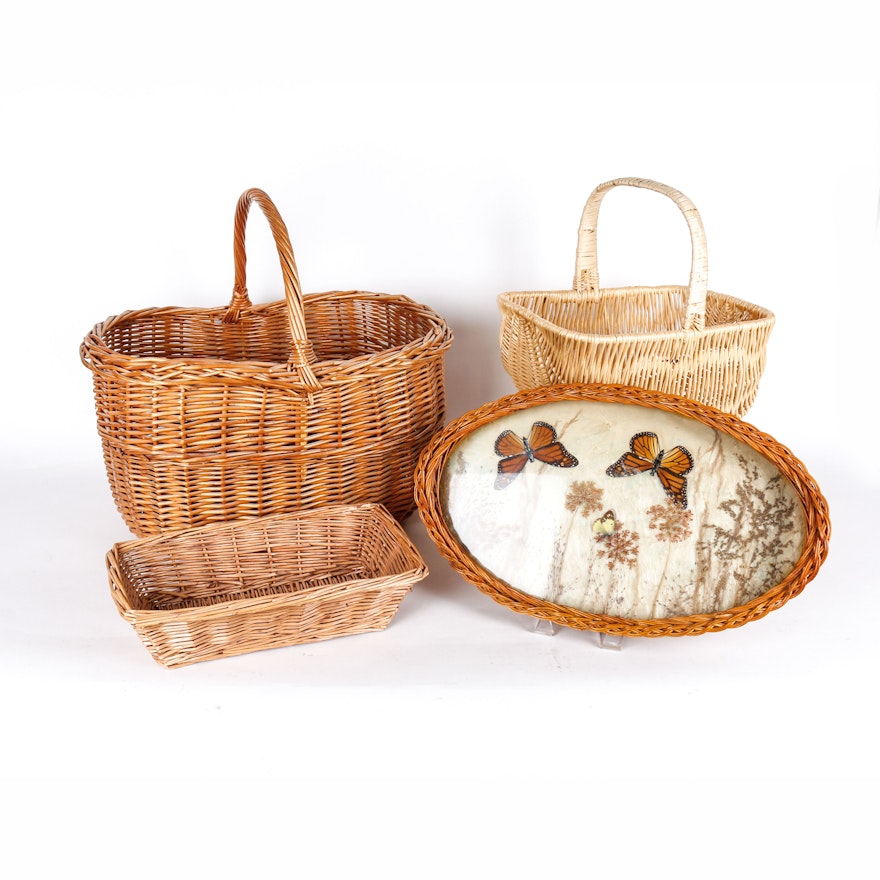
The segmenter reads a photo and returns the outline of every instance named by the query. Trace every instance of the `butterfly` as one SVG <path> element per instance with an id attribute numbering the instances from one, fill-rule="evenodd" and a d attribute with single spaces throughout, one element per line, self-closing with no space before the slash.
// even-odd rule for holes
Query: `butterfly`
<path id="1" fill-rule="evenodd" d="M 607 468 L 606 473 L 613 477 L 629 476 L 641 473 L 649 472 L 656 475 L 666 493 L 676 505 L 683 509 L 687 507 L 686 487 L 687 483 L 685 476 L 694 467 L 694 461 L 689 451 L 681 445 L 677 446 L 667 452 L 661 449 L 658 436 L 652 432 L 639 432 L 630 439 L 630 452 L 626 452 L 613 464 Z"/>
<path id="2" fill-rule="evenodd" d="M 533 423 L 528 438 L 518 436 L 511 430 L 507 430 L 498 436 L 494 448 L 497 455 L 502 456 L 494 485 L 497 490 L 508 486 L 522 470 L 528 462 L 538 461 L 558 467 L 575 467 L 579 462 L 557 439 L 556 428 L 542 421 Z"/>
<path id="3" fill-rule="evenodd" d="M 617 523 L 615 515 L 613 510 L 608 510 L 599 518 L 594 521 L 592 525 L 592 530 L 598 537 L 606 537 L 614 533 Z"/>

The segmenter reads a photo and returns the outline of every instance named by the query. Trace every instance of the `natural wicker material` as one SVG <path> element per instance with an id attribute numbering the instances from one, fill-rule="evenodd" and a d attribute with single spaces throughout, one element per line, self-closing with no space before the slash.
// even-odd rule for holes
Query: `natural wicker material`
<path id="1" fill-rule="evenodd" d="M 234 227 L 235 288 L 228 308 L 153 308 L 123 313 L 98 324 L 82 343 L 81 358 L 93 372 L 99 432 L 113 497 L 129 528 L 138 535 L 336 503 L 381 502 L 399 520 L 413 511 L 412 477 L 419 451 L 445 420 L 443 358 L 453 339 L 448 325 L 436 312 L 405 297 L 355 291 L 303 295 L 286 226 L 266 193 L 251 188 L 238 201 Z M 281 261 L 286 300 L 253 306 L 246 291 L 245 223 L 252 202 L 258 204 L 269 221 Z"/>
<path id="2" fill-rule="evenodd" d="M 502 363 L 519 390 L 557 383 L 586 382 L 623 384 L 654 389 L 696 400 L 742 416 L 754 401 L 765 363 L 767 341 L 776 318 L 768 310 L 733 297 L 707 291 L 707 255 L 705 234 L 697 209 L 687 197 L 672 188 L 650 180 L 623 177 L 597 186 L 585 205 L 579 231 L 573 291 L 504 293 L 498 299 L 502 320 L 500 342 Z M 597 264 L 597 221 L 603 195 L 616 186 L 629 186 L 653 190 L 671 198 L 685 215 L 692 242 L 692 262 L 689 286 L 600 288 Z"/>
<path id="3" fill-rule="evenodd" d="M 830 526 L 827 503 L 803 464 L 785 447 L 740 419 L 704 404 L 659 392 L 625 386 L 575 384 L 527 390 L 501 399 L 466 414 L 446 426 L 423 451 L 416 473 L 416 498 L 420 515 L 433 541 L 455 570 L 490 597 L 515 611 L 570 627 L 623 636 L 673 636 L 694 635 L 736 627 L 760 618 L 800 593 L 817 572 L 829 552 Z M 633 619 L 596 614 L 542 600 L 511 587 L 479 564 L 460 543 L 444 515 L 441 497 L 442 482 L 448 459 L 462 438 L 502 415 L 560 399 L 632 404 L 685 415 L 740 440 L 762 454 L 791 484 L 802 505 L 805 523 L 804 548 L 793 569 L 780 583 L 752 601 L 723 611 L 665 618 Z"/>
<path id="4" fill-rule="evenodd" d="M 107 555 L 111 592 L 121 616 L 129 622 L 158 662 L 170 668 L 242 653 L 385 629 L 413 584 L 427 575 L 427 568 L 402 528 L 379 504 L 343 505 L 202 527 L 116 544 Z"/>

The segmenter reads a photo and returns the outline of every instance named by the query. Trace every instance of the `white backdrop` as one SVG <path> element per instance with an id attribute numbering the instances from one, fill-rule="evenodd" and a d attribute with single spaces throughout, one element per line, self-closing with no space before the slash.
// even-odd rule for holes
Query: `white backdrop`
<path id="1" fill-rule="evenodd" d="M 718 825 L 758 808 L 757 822 L 801 838 L 798 859 L 837 870 L 859 864 L 865 815 L 848 798 L 878 775 L 876 704 L 878 583 L 872 558 L 880 477 L 873 441 L 880 153 L 880 92 L 868 30 L 849 20 L 790 19 L 763 6 L 762 17 L 708 22 L 664 10 L 619 21 L 597 11 L 451 3 L 437 8 L 178 4 L 145 8 L 89 3 L 10 12 L 1 65 L 3 211 L 0 215 L 6 331 L 2 451 L 3 613 L 0 617 L 0 673 L 7 720 L 0 735 L 0 765 L 25 830 L 50 820 L 69 830 L 61 849 L 86 859 L 84 826 L 71 823 L 81 794 L 107 784 L 114 804 L 137 802 L 154 820 L 173 804 L 168 830 L 180 831 L 197 791 L 199 829 L 213 833 L 246 803 L 285 803 L 264 822 L 243 822 L 249 833 L 287 838 L 293 825 L 311 818 L 321 854 L 296 841 L 318 866 L 341 838 L 366 864 L 399 852 L 431 877 L 456 870 L 459 846 L 438 843 L 434 823 L 460 821 L 455 841 L 508 840 L 470 857 L 471 870 L 541 869 L 552 856 L 552 835 L 607 843 L 573 861 L 614 866 L 636 839 L 651 847 L 682 845 L 668 807 L 693 831 L 692 858 L 714 858 Z M 109 498 L 95 425 L 90 376 L 78 361 L 78 343 L 95 322 L 125 309 L 157 305 L 222 305 L 232 290 L 232 216 L 238 194 L 252 185 L 266 189 L 288 223 L 305 291 L 354 288 L 407 294 L 444 314 L 457 337 L 446 364 L 450 419 L 513 390 L 498 357 L 498 292 L 570 286 L 580 209 L 594 185 L 617 176 L 652 177 L 686 192 L 699 208 L 708 237 L 710 288 L 764 305 L 777 314 L 759 399 L 746 418 L 790 447 L 814 475 L 830 503 L 834 533 L 828 562 L 801 596 L 759 623 L 696 639 L 627 641 L 619 653 L 601 651 L 590 633 L 542 636 L 452 573 L 413 516 L 406 526 L 431 567 L 386 632 L 167 671 L 154 663 L 110 601 L 102 557 L 113 542 L 129 537 Z M 617 191 L 603 202 L 598 249 L 603 285 L 685 283 L 690 260 L 686 228 L 672 203 L 647 192 Z M 257 301 L 280 298 L 280 275 L 267 229 L 257 213 L 248 228 L 249 288 Z M 278 867 L 261 849 L 228 855 L 224 867 L 254 876 Z M 148 822 L 103 810 L 89 831 L 142 833 Z M 747 840 L 707 877 L 740 874 L 752 852 Z M 793 866 L 783 846 L 764 850 L 765 865 Z M 244 786 L 232 800 L 226 779 Z M 180 865 L 208 856 L 187 851 Z"/>

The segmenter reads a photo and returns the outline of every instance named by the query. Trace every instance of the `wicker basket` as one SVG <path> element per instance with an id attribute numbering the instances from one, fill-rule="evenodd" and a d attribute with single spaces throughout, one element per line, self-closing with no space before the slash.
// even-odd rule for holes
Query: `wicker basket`
<path id="1" fill-rule="evenodd" d="M 654 391 L 625 386 L 576 384 L 564 386 L 547 386 L 510 395 L 465 414 L 448 424 L 423 451 L 416 474 L 416 495 L 420 515 L 433 542 L 455 571 L 498 603 L 514 611 L 571 628 L 627 637 L 689 636 L 721 631 L 758 620 L 800 594 L 817 573 L 828 555 L 831 527 L 827 502 L 802 462 L 787 448 L 749 424 L 719 410 L 686 399 Z M 465 547 L 445 506 L 451 464 L 460 471 L 462 464 L 458 451 L 462 440 L 479 429 L 497 422 L 499 431 L 507 422 L 498 420 L 542 405 L 564 401 L 630 405 L 650 415 L 653 410 L 684 417 L 743 443 L 766 458 L 792 487 L 803 514 L 804 531 L 802 551 L 792 569 L 774 586 L 752 600 L 723 610 L 652 618 L 632 618 L 595 613 L 536 597 L 516 588 L 489 570 Z M 540 511 L 533 506 L 527 509 L 527 520 L 537 531 L 546 524 L 540 522 Z M 769 500 L 755 508 L 765 527 L 770 519 Z M 485 520 L 481 527 L 491 535 L 492 524 Z M 555 555 L 559 552 L 558 544 L 551 544 Z M 541 467 L 539 460 L 528 467 Z M 552 478 L 559 468 L 550 468 Z"/>
<path id="2" fill-rule="evenodd" d="M 427 575 L 427 568 L 400 525 L 380 505 L 343 505 L 202 527 L 116 544 L 107 555 L 111 592 L 121 616 L 129 622 L 159 664 L 172 667 L 272 648 L 385 629 L 413 584 Z"/>
<path id="3" fill-rule="evenodd" d="M 453 339 L 449 328 L 440 315 L 406 297 L 355 291 L 303 295 L 287 230 L 268 195 L 251 188 L 238 201 L 234 227 L 235 288 L 228 308 L 153 308 L 123 313 L 98 324 L 80 346 L 83 363 L 93 372 L 98 424 L 109 481 L 118 509 L 135 535 L 142 536 L 169 530 L 336 503 L 380 502 L 399 520 L 413 511 L 413 472 L 420 450 L 446 418 L 442 360 Z M 251 203 L 258 204 L 269 221 L 281 261 L 286 299 L 266 305 L 251 305 L 246 288 L 245 223 Z"/>
<path id="4" fill-rule="evenodd" d="M 585 205 L 579 231 L 573 291 L 504 293 L 498 299 L 502 317 L 500 340 L 502 363 L 519 390 L 559 383 L 587 382 L 622 384 L 658 390 L 695 400 L 742 416 L 753 403 L 765 364 L 767 341 L 775 320 L 771 311 L 741 300 L 707 290 L 707 255 L 705 234 L 697 209 L 684 194 L 654 181 L 624 177 L 597 186 Z M 685 215 L 692 242 L 692 262 L 689 286 L 600 288 L 597 265 L 597 224 L 600 204 L 607 191 L 621 185 L 653 190 L 671 198 Z"/>

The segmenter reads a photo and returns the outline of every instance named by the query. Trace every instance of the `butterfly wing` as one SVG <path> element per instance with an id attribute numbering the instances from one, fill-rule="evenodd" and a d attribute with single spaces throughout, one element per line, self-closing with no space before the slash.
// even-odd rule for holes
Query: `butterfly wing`
<path id="1" fill-rule="evenodd" d="M 631 452 L 626 452 L 613 464 L 607 468 L 606 473 L 608 476 L 617 477 L 627 476 L 650 471 L 653 466 L 653 462 L 637 455 Z"/>
<path id="2" fill-rule="evenodd" d="M 544 422 L 534 422 L 529 437 L 529 445 L 535 458 L 544 463 L 559 467 L 573 467 L 578 464 L 578 460 L 568 452 L 561 442 L 557 441 L 557 435 L 555 429 L 550 425 Z"/>
<path id="3" fill-rule="evenodd" d="M 539 448 L 550 445 L 556 441 L 557 435 L 555 428 L 546 422 L 538 421 L 533 424 L 528 439 L 529 445 L 533 450 Z"/>
<path id="4" fill-rule="evenodd" d="M 494 485 L 494 489 L 502 489 L 509 485 L 523 469 L 528 461 L 528 455 L 524 452 L 514 455 L 503 458 L 498 464 L 497 473 Z"/>
<path id="5" fill-rule="evenodd" d="M 505 457 L 523 454 L 526 452 L 521 438 L 511 430 L 506 430 L 498 436 L 494 448 L 497 455 Z"/>
<path id="6" fill-rule="evenodd" d="M 658 467 L 656 473 L 668 497 L 678 506 L 684 510 L 687 506 L 687 498 L 686 493 L 687 485 L 687 481 L 684 476 L 664 467 Z"/>
<path id="7" fill-rule="evenodd" d="M 646 431 L 635 434 L 630 441 L 630 449 L 635 455 L 652 463 L 656 460 L 661 451 L 658 437 L 655 433 Z"/>
<path id="8" fill-rule="evenodd" d="M 694 465 L 693 458 L 687 449 L 681 446 L 677 446 L 664 454 L 658 466 L 677 475 L 682 476 L 690 472 Z"/>
<path id="9" fill-rule="evenodd" d="M 616 519 L 613 510 L 608 510 L 602 517 L 594 521 L 592 528 L 593 532 L 602 536 L 613 534 L 616 528 Z"/>
<path id="10" fill-rule="evenodd" d="M 496 479 L 494 484 L 496 489 L 500 489 L 509 485 L 525 466 L 529 459 L 526 449 L 521 437 L 511 430 L 505 430 L 497 438 L 494 447 L 497 455 L 502 456 L 502 460 L 498 464 Z"/>
<path id="11" fill-rule="evenodd" d="M 673 501 L 677 505 L 683 509 L 687 508 L 687 499 L 686 495 L 687 483 L 684 475 L 690 472 L 694 465 L 693 457 L 687 449 L 682 446 L 677 446 L 664 454 L 656 470 L 657 475 L 666 493 Z"/>
<path id="12" fill-rule="evenodd" d="M 632 436 L 630 443 L 630 451 L 625 453 L 613 464 L 606 469 L 606 474 L 613 477 L 629 476 L 653 470 L 653 464 L 660 451 L 657 435 L 652 432 L 641 432 Z"/>

